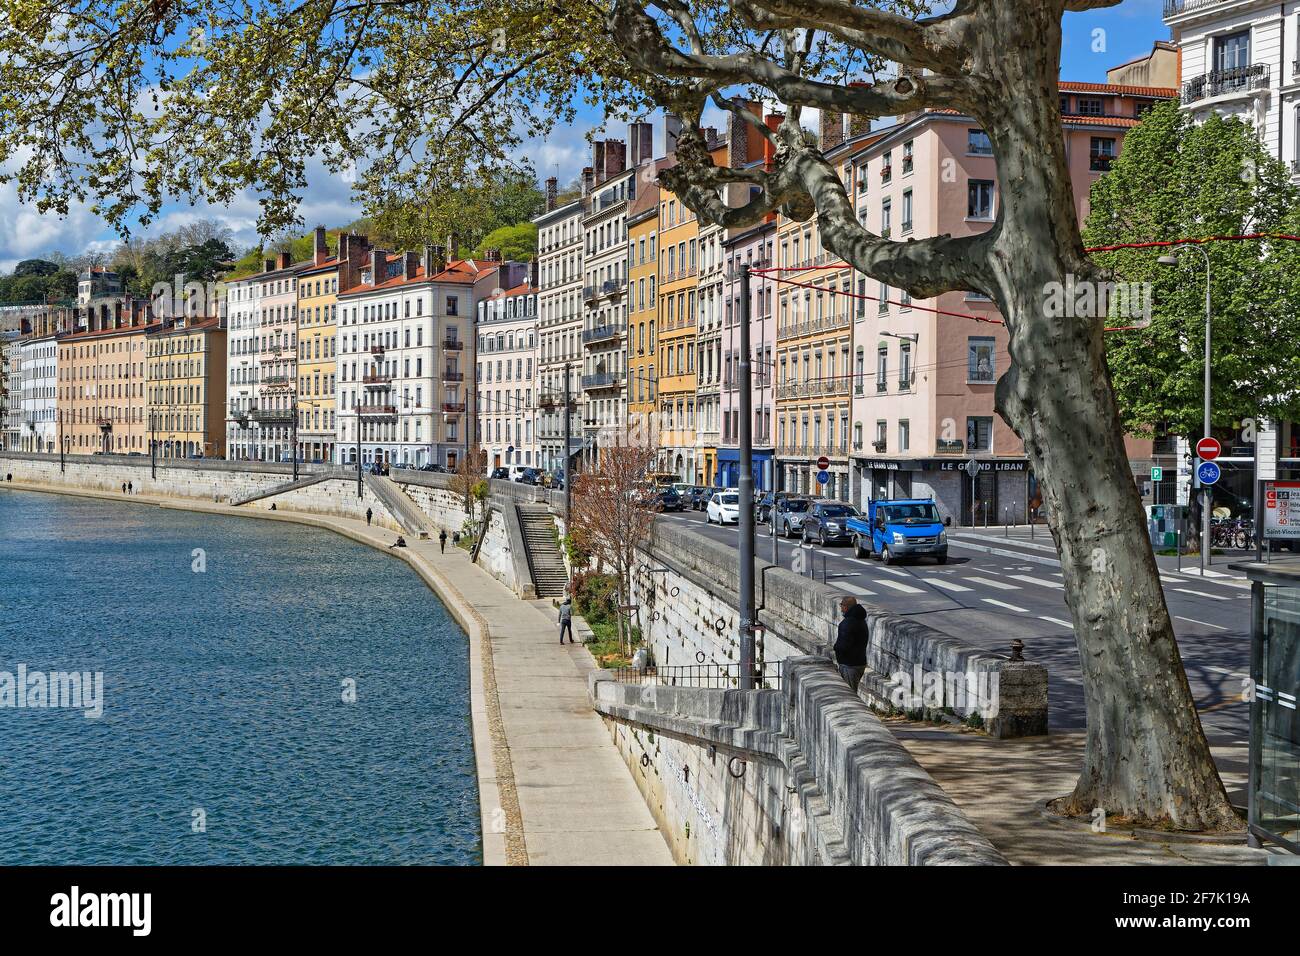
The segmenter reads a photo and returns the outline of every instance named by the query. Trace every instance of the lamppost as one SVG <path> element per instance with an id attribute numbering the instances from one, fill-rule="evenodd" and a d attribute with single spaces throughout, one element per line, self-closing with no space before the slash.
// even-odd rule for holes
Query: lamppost
<path id="1" fill-rule="evenodd" d="M 1200 244 L 1188 244 L 1204 257 L 1206 274 L 1204 347 L 1203 410 L 1203 437 L 1211 437 L 1211 322 L 1212 318 L 1211 303 L 1211 265 L 1209 255 Z M 1202 512 L 1201 571 L 1203 576 L 1210 565 L 1212 500 L 1211 486 L 1202 484 Z M 1161 256 L 1158 260 L 1159 264 L 1167 266 L 1178 266 L 1180 259 L 1179 254 Z"/>

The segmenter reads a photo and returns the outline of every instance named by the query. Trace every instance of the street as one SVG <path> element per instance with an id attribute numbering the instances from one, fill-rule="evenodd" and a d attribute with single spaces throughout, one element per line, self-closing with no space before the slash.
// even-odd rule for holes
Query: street
<path id="1" fill-rule="evenodd" d="M 927 560 L 886 567 L 874 558 L 856 559 L 851 546 L 805 546 L 778 536 L 779 565 L 791 570 L 796 549 L 806 548 L 810 572 L 828 585 L 900 615 L 916 617 L 937 630 L 999 654 L 1008 654 L 1012 638 L 1023 640 L 1025 659 L 1043 663 L 1049 670 L 1050 725 L 1054 730 L 1083 729 L 1085 716 L 1078 656 L 1055 548 L 1044 528 L 1033 541 L 1002 537 L 1000 529 L 951 528 L 949 532 L 949 558 L 946 566 Z M 1240 695 L 1249 664 L 1250 592 L 1243 579 L 1226 569 L 1223 558 L 1204 580 L 1189 561 L 1181 572 L 1165 565 L 1170 559 L 1160 558 L 1160 573 L 1191 689 L 1208 733 L 1245 740 L 1249 713 Z M 720 541 L 738 544 L 738 527 L 707 525 L 702 511 L 665 514 L 668 520 L 690 522 L 693 529 Z M 772 561 L 772 539 L 767 526 L 759 525 L 757 551 L 760 559 Z"/>

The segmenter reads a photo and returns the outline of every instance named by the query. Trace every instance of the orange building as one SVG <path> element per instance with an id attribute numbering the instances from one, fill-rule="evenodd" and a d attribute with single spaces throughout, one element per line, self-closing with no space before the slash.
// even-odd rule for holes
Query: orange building
<path id="1" fill-rule="evenodd" d="M 119 325 L 69 334 L 58 339 L 58 415 L 60 440 L 68 454 L 148 454 L 148 403 L 146 391 L 146 335 L 161 326 L 146 324 L 146 304 L 126 301 Z"/>

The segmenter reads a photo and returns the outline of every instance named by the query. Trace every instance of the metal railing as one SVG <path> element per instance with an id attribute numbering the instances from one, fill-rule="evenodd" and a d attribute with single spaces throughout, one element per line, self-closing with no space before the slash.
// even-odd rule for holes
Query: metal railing
<path id="1" fill-rule="evenodd" d="M 1246 91 L 1268 86 L 1270 77 L 1270 68 L 1268 64 L 1254 64 L 1248 66 L 1217 70 L 1192 79 L 1184 83 L 1182 100 L 1186 103 L 1229 93 Z"/>
<path id="2" fill-rule="evenodd" d="M 642 668 L 618 668 L 613 670 L 614 680 L 621 683 L 730 690 L 739 688 L 742 665 L 738 662 L 728 662 Z M 782 682 L 782 661 L 761 661 L 753 664 L 754 689 L 780 689 Z"/>

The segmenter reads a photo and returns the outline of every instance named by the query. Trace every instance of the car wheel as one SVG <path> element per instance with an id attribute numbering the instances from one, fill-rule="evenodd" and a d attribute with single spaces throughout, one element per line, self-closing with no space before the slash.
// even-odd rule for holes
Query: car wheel
<path id="1" fill-rule="evenodd" d="M 864 558 L 869 557 L 870 551 L 862 546 L 862 535 L 855 535 L 853 541 L 855 557 L 860 558 Z"/>
<path id="2" fill-rule="evenodd" d="M 801 539 L 801 543 L 806 545 L 810 543 L 810 538 L 809 538 L 806 526 L 801 529 L 800 537 Z"/>
<path id="3" fill-rule="evenodd" d="M 819 529 L 818 536 L 818 542 L 821 547 L 827 547 L 827 542 L 824 529 Z"/>
<path id="4" fill-rule="evenodd" d="M 882 545 L 880 552 L 880 559 L 881 563 L 887 566 L 893 564 L 894 559 L 888 545 Z"/>
<path id="5" fill-rule="evenodd" d="M 947 563 L 948 557 L 945 553 L 936 557 L 936 559 L 938 564 L 943 565 Z"/>

